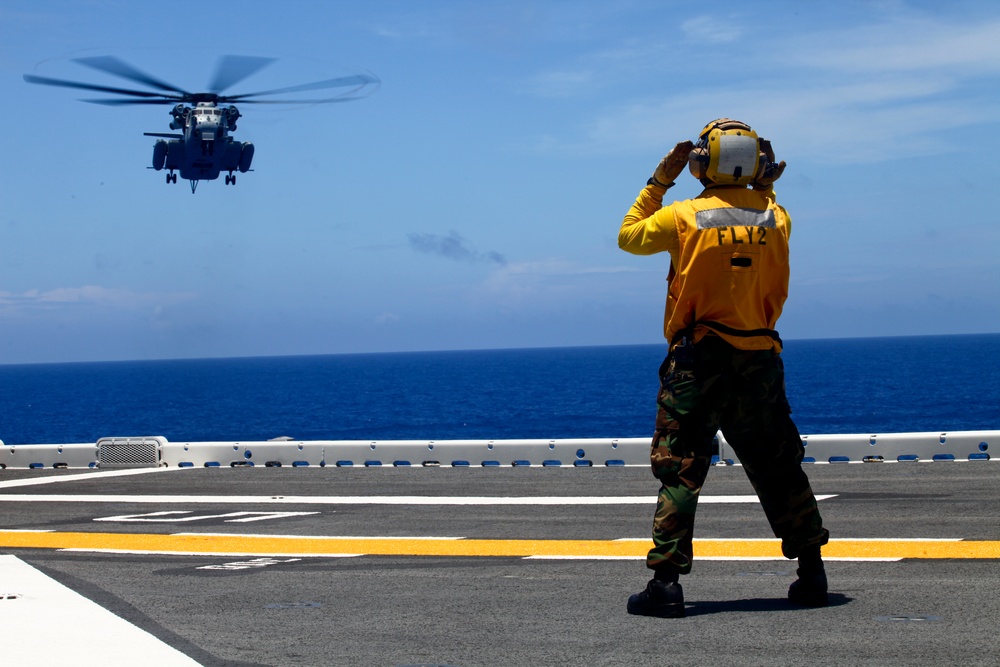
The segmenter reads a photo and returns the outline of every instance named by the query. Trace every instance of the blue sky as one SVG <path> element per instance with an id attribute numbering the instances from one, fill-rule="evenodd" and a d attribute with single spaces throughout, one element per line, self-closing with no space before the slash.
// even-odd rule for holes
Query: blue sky
<path id="1" fill-rule="evenodd" d="M 788 167 L 776 191 L 793 218 L 791 294 L 778 328 L 785 339 L 1000 332 L 1000 218 L 993 206 L 1000 105 L 1000 4 L 993 2 L 733 2 L 577 1 L 429 2 L 170 2 L 6 0 L 0 8 L 0 155 L 0 363 L 660 343 L 668 256 L 634 257 L 616 248 L 619 222 L 664 152 L 717 116 L 739 117 L 768 138 Z M 203 181 L 195 194 L 149 169 L 153 141 L 142 132 L 168 132 L 168 107 L 105 107 L 77 101 L 86 92 L 26 84 L 25 72 L 115 86 L 126 83 L 73 63 L 70 58 L 112 54 L 185 89 L 203 88 L 222 54 L 273 56 L 280 60 L 228 92 L 262 90 L 360 72 L 373 72 L 383 83 L 371 97 L 350 103 L 300 108 L 245 107 L 235 137 L 255 144 L 254 172 L 240 175 L 237 187 Z M 670 199 L 697 195 L 697 183 L 685 174 Z"/>

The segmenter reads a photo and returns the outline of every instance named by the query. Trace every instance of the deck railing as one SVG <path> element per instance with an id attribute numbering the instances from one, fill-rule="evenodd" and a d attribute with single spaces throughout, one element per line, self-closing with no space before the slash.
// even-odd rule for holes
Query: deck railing
<path id="1" fill-rule="evenodd" d="M 298 441 L 286 439 L 246 442 L 172 442 L 161 436 L 105 437 L 94 443 L 6 445 L 0 442 L 0 469 L 175 467 L 322 467 L 326 466 L 353 467 L 508 467 L 529 466 L 564 467 L 648 466 L 649 438 L 512 439 L 502 440 L 398 440 Z M 1000 451 L 1000 430 L 978 431 L 869 434 L 809 435 L 801 437 L 805 448 L 805 462 L 820 464 L 884 462 L 957 461 L 991 461 L 991 450 Z M 740 464 L 737 454 L 721 434 L 716 437 L 714 464 Z"/>

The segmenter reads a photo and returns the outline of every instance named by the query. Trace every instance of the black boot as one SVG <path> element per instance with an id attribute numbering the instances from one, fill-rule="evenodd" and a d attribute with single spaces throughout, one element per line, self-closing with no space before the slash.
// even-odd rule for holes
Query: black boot
<path id="1" fill-rule="evenodd" d="M 657 571 L 656 575 L 649 581 L 645 590 L 633 595 L 628 599 L 627 610 L 629 614 L 650 616 L 664 618 L 679 618 L 685 616 L 685 611 L 682 587 L 678 582 L 678 573 Z"/>
<path id="2" fill-rule="evenodd" d="M 820 546 L 809 548 L 801 553 L 798 558 L 797 580 L 790 585 L 788 592 L 788 599 L 795 604 L 808 607 L 823 607 L 828 605 L 828 583 L 820 552 Z"/>

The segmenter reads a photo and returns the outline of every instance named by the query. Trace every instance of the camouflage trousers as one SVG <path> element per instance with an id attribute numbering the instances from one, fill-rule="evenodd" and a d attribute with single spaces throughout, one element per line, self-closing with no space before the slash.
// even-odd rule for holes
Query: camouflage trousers
<path id="1" fill-rule="evenodd" d="M 656 428 L 651 447 L 651 465 L 654 476 L 661 482 L 652 534 L 654 546 L 647 555 L 647 567 L 654 569 L 667 568 L 686 575 L 692 567 L 692 539 L 697 501 L 711 464 L 714 437 L 720 428 L 728 444 L 733 448 L 759 498 L 775 536 L 781 539 L 783 555 L 793 560 L 806 547 L 826 544 L 830 535 L 823 525 L 811 486 L 801 466 L 804 449 L 785 394 L 784 371 L 780 355 L 772 351 L 750 351 L 735 349 L 717 336 L 710 335 L 693 345 L 672 350 L 661 367 Z"/>

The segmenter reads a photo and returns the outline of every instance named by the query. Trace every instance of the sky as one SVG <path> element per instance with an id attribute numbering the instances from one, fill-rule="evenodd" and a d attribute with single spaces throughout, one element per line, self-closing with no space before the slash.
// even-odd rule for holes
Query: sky
<path id="1" fill-rule="evenodd" d="M 1000 332 L 1000 214 L 993 208 L 1000 129 L 1000 2 L 984 1 L 693 2 L 644 0 L 365 1 L 199 2 L 4 0 L 0 19 L 0 364 L 661 343 L 668 255 L 632 256 L 616 247 L 620 222 L 664 153 L 717 117 L 739 118 L 768 139 L 788 166 L 775 191 L 792 218 L 790 295 L 778 327 L 784 340 Z M 203 180 L 195 194 L 150 168 L 154 140 L 142 132 L 169 132 L 169 107 L 89 105 L 85 91 L 27 84 L 24 73 L 132 88 L 134 84 L 79 65 L 73 58 L 111 55 L 189 91 L 206 89 L 219 57 L 229 54 L 274 57 L 276 62 L 226 92 L 251 92 L 366 72 L 381 80 L 370 96 L 349 103 L 292 107 L 244 106 L 234 138 L 255 144 L 254 171 L 239 175 L 237 186 Z M 665 202 L 695 196 L 701 187 L 685 172 Z"/>

